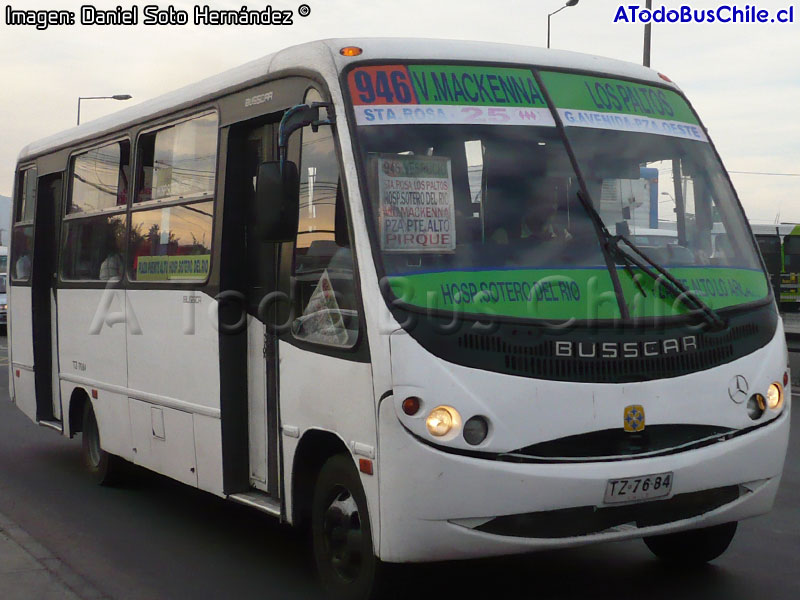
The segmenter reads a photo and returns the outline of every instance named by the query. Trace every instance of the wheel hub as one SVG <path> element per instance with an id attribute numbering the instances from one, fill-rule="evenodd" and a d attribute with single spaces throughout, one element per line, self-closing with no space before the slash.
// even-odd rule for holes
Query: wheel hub
<path id="1" fill-rule="evenodd" d="M 323 523 L 323 532 L 327 553 L 332 567 L 339 577 L 348 582 L 353 581 L 359 574 L 362 564 L 362 546 L 363 536 L 361 519 L 357 504 L 351 493 L 345 488 L 339 487 L 334 492 L 330 503 L 324 514 Z"/>

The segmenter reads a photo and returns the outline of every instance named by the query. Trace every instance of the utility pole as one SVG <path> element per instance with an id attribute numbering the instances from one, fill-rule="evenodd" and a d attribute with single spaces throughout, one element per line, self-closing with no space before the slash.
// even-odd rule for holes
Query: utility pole
<path id="1" fill-rule="evenodd" d="M 651 30 L 652 24 L 649 22 L 645 24 L 644 35 L 643 64 L 646 68 L 651 66 Z M 652 8 L 652 0 L 646 0 L 646 7 L 649 12 Z"/>

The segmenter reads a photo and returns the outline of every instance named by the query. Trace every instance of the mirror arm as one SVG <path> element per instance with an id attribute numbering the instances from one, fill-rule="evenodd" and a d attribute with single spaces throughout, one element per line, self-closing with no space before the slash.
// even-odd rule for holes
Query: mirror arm
<path id="1" fill-rule="evenodd" d="M 282 173 L 287 158 L 289 137 L 297 130 L 310 125 L 313 131 L 317 132 L 320 126 L 334 124 L 336 119 L 333 113 L 333 104 L 329 102 L 315 102 L 309 105 L 302 104 L 292 107 L 285 112 L 279 124 L 278 137 L 278 147 L 279 159 Z M 298 121 L 292 123 L 292 118 L 304 111 L 309 111 L 318 118 L 302 118 Z M 319 108 L 326 108 L 329 114 L 327 119 L 319 119 Z"/>

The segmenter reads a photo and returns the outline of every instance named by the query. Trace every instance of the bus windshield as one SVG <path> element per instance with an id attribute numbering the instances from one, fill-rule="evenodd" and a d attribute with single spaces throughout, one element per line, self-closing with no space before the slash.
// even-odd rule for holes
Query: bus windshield
<path id="1" fill-rule="evenodd" d="M 688 104 L 673 91 L 636 84 L 642 99 L 627 102 L 633 112 L 649 99 L 652 118 L 629 118 L 622 103 L 601 112 L 593 84 L 607 80 L 563 73 L 542 73 L 542 79 L 559 113 L 552 114 L 531 69 L 468 66 L 394 65 L 353 69 L 346 75 L 355 115 L 362 164 L 366 171 L 367 202 L 386 286 L 401 303 L 420 308 L 525 319 L 586 320 L 637 317 L 673 316 L 687 313 L 687 306 L 673 295 L 675 289 L 660 285 L 616 253 L 603 253 L 600 231 L 604 226 L 611 235 L 623 235 L 715 310 L 751 302 L 768 295 L 767 283 L 741 210 L 722 168 Z M 573 150 L 590 198 L 582 198 L 580 183 L 567 149 Z M 668 105 L 676 120 L 669 121 L 656 111 Z M 556 126 L 556 117 L 565 124 L 566 140 Z M 593 107 L 575 103 L 588 94 Z M 613 81 L 615 85 L 635 87 L 630 83 Z"/>

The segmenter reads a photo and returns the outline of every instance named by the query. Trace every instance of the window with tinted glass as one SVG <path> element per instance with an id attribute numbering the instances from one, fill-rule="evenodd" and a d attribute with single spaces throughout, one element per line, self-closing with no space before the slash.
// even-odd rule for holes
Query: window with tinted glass
<path id="1" fill-rule="evenodd" d="M 349 347 L 354 345 L 358 334 L 358 320 L 354 280 L 353 256 L 348 236 L 341 182 L 331 127 L 323 126 L 315 133 L 310 127 L 303 130 L 301 157 L 299 168 L 300 180 L 299 224 L 294 259 L 293 295 L 295 312 L 292 330 L 295 337 L 308 341 L 331 345 Z M 319 94 L 312 90 L 306 99 L 307 103 L 321 100 Z"/>
<path id="2" fill-rule="evenodd" d="M 206 281 L 210 269 L 213 220 L 213 200 L 182 205 L 177 205 L 150 210 L 140 210 L 132 213 L 129 251 L 130 279 L 140 281 Z"/>
<path id="3" fill-rule="evenodd" d="M 13 281 L 25 281 L 29 280 L 32 268 L 33 250 L 33 225 L 15 227 L 12 235 L 11 274 Z"/>
<path id="4" fill-rule="evenodd" d="M 204 116 L 193 118 L 159 130 L 142 135 L 138 144 L 139 174 L 135 202 L 188 198 L 195 198 L 212 195 L 215 179 L 218 120 L 216 114 L 209 114 Z"/>
<path id="5" fill-rule="evenodd" d="M 66 220 L 64 226 L 64 241 L 61 258 L 61 275 L 63 280 L 86 281 L 107 281 L 120 280 L 124 274 L 125 226 L 126 221 L 124 213 Z"/>
<path id="6" fill-rule="evenodd" d="M 37 183 L 37 169 L 34 167 L 21 172 L 21 176 L 15 221 L 32 221 L 34 217 L 34 212 Z"/>
<path id="7" fill-rule="evenodd" d="M 75 157 L 72 164 L 71 185 L 71 195 L 66 214 L 82 213 L 125 206 L 127 201 L 129 175 L 130 169 L 129 165 L 130 145 L 128 141 L 122 141 L 91 150 Z"/>

